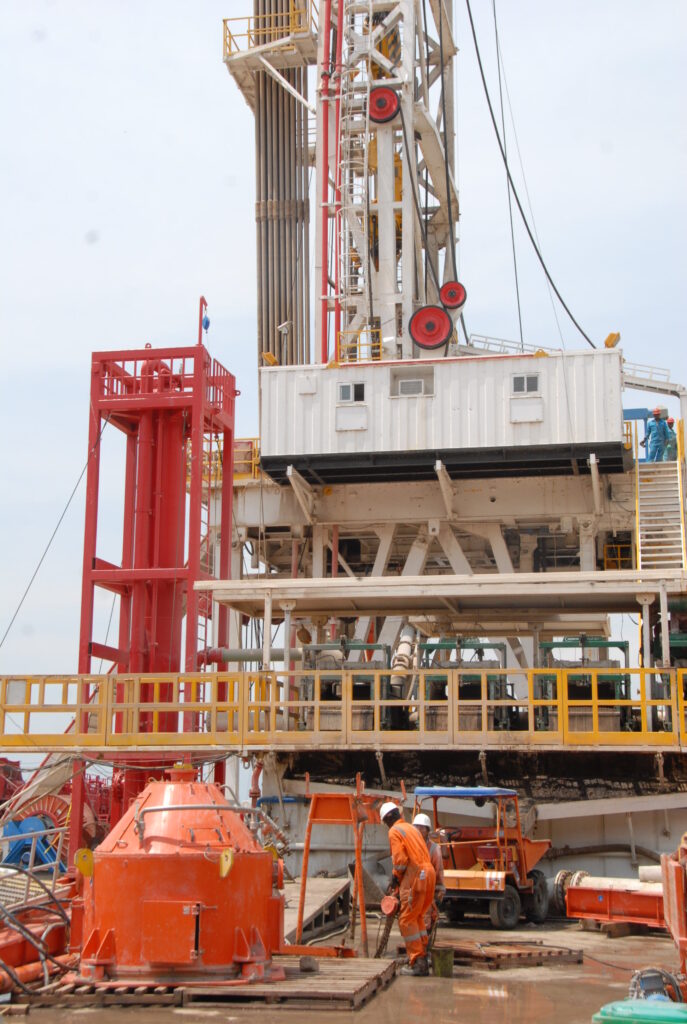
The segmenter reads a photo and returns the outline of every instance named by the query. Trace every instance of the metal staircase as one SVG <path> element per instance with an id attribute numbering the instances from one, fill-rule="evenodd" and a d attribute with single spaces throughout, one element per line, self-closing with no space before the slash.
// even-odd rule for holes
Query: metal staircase
<path id="1" fill-rule="evenodd" d="M 637 462 L 637 528 L 638 568 L 643 569 L 682 569 L 686 567 L 681 468 L 680 460 L 666 462 Z"/>

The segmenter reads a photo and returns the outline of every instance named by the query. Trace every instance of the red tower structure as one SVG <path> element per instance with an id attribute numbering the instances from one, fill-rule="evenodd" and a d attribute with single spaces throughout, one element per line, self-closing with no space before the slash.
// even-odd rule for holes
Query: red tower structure
<path id="1" fill-rule="evenodd" d="M 235 400 L 235 378 L 199 344 L 191 347 L 96 352 L 92 356 L 86 508 L 78 673 L 90 674 L 92 657 L 110 660 L 113 672 L 130 674 L 181 672 L 183 647 L 185 672 L 197 671 L 197 647 L 210 645 L 211 600 L 193 591 L 194 580 L 230 576 Z M 118 428 L 127 438 L 123 503 L 121 565 L 111 563 L 97 556 L 101 438 L 105 428 Z M 95 590 L 100 586 L 119 597 L 119 633 L 117 646 L 98 641 L 93 636 Z M 84 789 L 82 772 L 76 770 L 73 779 L 70 852 L 80 845 Z M 227 643 L 227 611 L 220 609 L 216 638 L 220 646 Z M 211 532 L 210 510 L 213 500 L 220 506 L 219 529 Z M 130 780 L 137 790 L 146 783 L 149 773 L 135 772 Z M 178 731 L 176 713 L 167 722 L 159 721 L 163 731 Z M 141 688 L 142 701 L 152 698 L 152 686 Z M 184 716 L 184 728 L 194 728 L 194 715 Z M 143 730 L 152 724 L 144 715 L 141 720 Z"/>

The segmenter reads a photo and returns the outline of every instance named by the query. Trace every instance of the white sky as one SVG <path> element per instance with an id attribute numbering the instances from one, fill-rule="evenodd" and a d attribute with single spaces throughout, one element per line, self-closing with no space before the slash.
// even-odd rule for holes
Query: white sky
<path id="1" fill-rule="evenodd" d="M 238 435 L 256 433 L 254 193 L 252 116 L 221 62 L 221 18 L 247 13 L 253 0 L 88 3 L 4 0 L 0 6 L 0 336 L 2 343 L 0 407 L 2 445 L 0 635 L 4 632 L 86 459 L 90 351 L 100 349 L 194 343 L 199 295 L 204 292 L 210 306 L 209 348 L 238 378 Z M 627 359 L 671 368 L 673 379 L 687 382 L 684 336 L 687 138 L 685 110 L 687 5 L 683 0 L 516 0 L 498 0 L 499 33 L 517 131 L 543 252 L 560 290 L 589 335 L 600 344 L 610 330 L 621 330 Z M 464 5 L 457 0 L 461 277 L 468 290 L 466 318 L 470 331 L 516 339 L 517 325 L 504 175 L 481 90 Z M 77 664 L 84 491 L 83 482 L 0 655 L 0 672 L 70 672 Z M 544 281 L 518 225 L 517 238 L 526 342 L 555 346 L 558 335 Z M 472 0 L 493 100 L 497 99 L 491 2 Z M 560 313 L 566 345 L 579 347 L 575 330 Z M 103 499 L 116 501 L 119 482 L 108 481 Z M 509 139 L 515 178 L 524 194 L 511 133 Z M 652 402 L 632 395 L 630 406 Z"/>

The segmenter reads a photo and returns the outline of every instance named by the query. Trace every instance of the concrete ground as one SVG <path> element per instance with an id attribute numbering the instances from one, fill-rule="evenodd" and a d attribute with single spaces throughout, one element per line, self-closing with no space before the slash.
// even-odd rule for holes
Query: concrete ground
<path id="1" fill-rule="evenodd" d="M 326 1021 L 332 1024 L 355 1021 L 359 1024 L 449 1024 L 485 1022 L 496 1024 L 589 1024 L 592 1016 L 603 1004 L 625 998 L 634 969 L 647 966 L 660 966 L 676 971 L 679 962 L 671 939 L 659 933 L 610 938 L 598 933 L 582 930 L 581 925 L 572 922 L 550 923 L 545 926 L 522 925 L 514 932 L 500 932 L 485 926 L 485 921 L 475 918 L 458 927 L 439 927 L 439 940 L 540 940 L 547 944 L 582 949 L 585 955 L 583 964 L 493 970 L 455 967 L 453 979 L 397 977 L 387 989 L 358 1011 L 339 1011 L 291 1009 L 258 1005 L 254 1007 L 215 1006 L 204 1008 L 149 1008 L 58 1010 L 31 1010 L 31 1017 L 41 1024 L 84 1024 L 91 1019 L 98 1024 L 166 1024 L 200 1024 L 206 1022 L 241 1024 L 246 1021 L 288 1024 Z M 369 923 L 372 947 L 375 943 L 377 922 L 372 918 Z M 398 932 L 392 932 L 389 949 L 394 951 L 399 940 Z"/>

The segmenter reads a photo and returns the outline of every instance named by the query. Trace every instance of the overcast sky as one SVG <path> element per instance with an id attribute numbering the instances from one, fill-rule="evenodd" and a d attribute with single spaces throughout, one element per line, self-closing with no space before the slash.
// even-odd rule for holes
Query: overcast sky
<path id="1" fill-rule="evenodd" d="M 3 0 L 0 6 L 0 232 L 0 301 L 2 450 L 0 636 L 4 631 L 86 460 L 90 351 L 102 349 L 194 343 L 199 295 L 204 292 L 210 306 L 209 350 L 238 376 L 238 435 L 256 433 L 253 118 L 221 61 L 222 18 L 247 13 L 252 0 L 89 3 Z M 686 85 L 687 4 L 682 0 L 577 0 L 498 0 L 499 34 L 517 134 L 543 252 L 557 285 L 585 329 L 598 344 L 612 330 L 620 330 L 627 359 L 670 368 L 674 379 L 687 382 L 684 333 L 687 148 Z M 481 90 L 464 4 L 457 0 L 458 74 L 458 173 L 461 201 L 461 277 L 469 292 L 465 316 L 471 332 L 516 339 L 518 335 L 504 175 Z M 83 481 L 0 655 L 0 672 L 70 672 L 77 664 L 84 493 Z M 559 338 L 546 285 L 518 224 L 516 232 L 526 341 L 557 346 Z M 472 0 L 492 97 L 497 98 L 491 2 Z M 585 345 L 560 312 L 564 341 L 570 348 Z M 512 131 L 508 131 L 515 178 L 525 196 Z M 105 479 L 103 500 L 116 500 L 120 480 Z"/>

